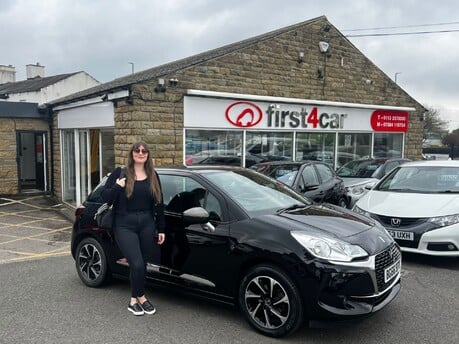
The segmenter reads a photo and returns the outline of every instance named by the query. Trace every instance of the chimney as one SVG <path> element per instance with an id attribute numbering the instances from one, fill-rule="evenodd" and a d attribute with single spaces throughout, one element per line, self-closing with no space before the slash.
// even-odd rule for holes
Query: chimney
<path id="1" fill-rule="evenodd" d="M 0 65 L 0 84 L 3 84 L 9 82 L 15 82 L 16 80 L 16 75 L 15 67 L 14 67 L 11 65 L 6 66 L 4 65 Z"/>
<path id="2" fill-rule="evenodd" d="M 40 65 L 38 62 L 35 65 L 31 64 L 26 65 L 26 73 L 27 79 L 32 79 L 36 77 L 44 77 L 44 71 L 45 67 Z"/>

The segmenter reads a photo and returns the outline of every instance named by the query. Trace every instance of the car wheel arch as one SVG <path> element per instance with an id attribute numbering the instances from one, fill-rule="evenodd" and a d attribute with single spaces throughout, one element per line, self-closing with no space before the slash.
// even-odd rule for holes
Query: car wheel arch
<path id="1" fill-rule="evenodd" d="M 290 334 L 296 331 L 303 323 L 308 312 L 300 291 L 299 284 L 289 271 L 289 269 L 278 263 L 271 260 L 259 260 L 249 265 L 246 265 L 244 270 L 241 270 L 240 279 L 238 285 L 238 292 L 236 298 L 237 307 L 245 316 L 251 326 L 265 335 L 273 337 L 282 337 Z M 268 326 L 263 326 L 259 320 L 257 324 L 255 312 L 250 311 L 247 300 L 252 296 L 248 297 L 248 290 L 250 285 L 258 284 L 255 280 L 260 281 L 267 278 L 285 293 L 285 299 L 287 299 L 288 309 L 288 316 L 284 323 L 275 328 L 271 328 L 271 323 L 267 321 Z M 243 305 L 243 297 L 245 301 Z M 273 302 L 272 306 L 275 307 Z"/>

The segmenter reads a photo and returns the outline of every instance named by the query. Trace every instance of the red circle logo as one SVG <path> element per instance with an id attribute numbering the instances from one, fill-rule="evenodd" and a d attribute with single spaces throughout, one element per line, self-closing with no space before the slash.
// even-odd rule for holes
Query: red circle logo
<path id="1" fill-rule="evenodd" d="M 262 120 L 263 114 L 261 109 L 255 104 L 248 102 L 236 102 L 227 107 L 225 114 L 228 121 L 232 124 L 238 127 L 252 127 L 258 124 Z"/>

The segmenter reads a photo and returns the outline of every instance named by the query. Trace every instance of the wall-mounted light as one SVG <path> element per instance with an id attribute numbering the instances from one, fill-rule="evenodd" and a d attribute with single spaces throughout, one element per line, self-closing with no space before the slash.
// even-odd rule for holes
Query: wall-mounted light
<path id="1" fill-rule="evenodd" d="M 162 92 L 161 93 L 166 91 L 165 80 L 161 78 L 160 78 L 158 79 L 157 80 L 157 84 L 154 90 L 158 93 L 158 92 Z"/>
<path id="2" fill-rule="evenodd" d="M 329 43 L 324 41 L 320 41 L 319 44 L 319 48 L 320 52 L 324 54 L 328 52 L 329 48 Z"/>
<path id="3" fill-rule="evenodd" d="M 170 79 L 169 80 L 169 86 L 174 87 L 176 87 L 179 81 L 177 78 L 172 78 Z"/>
<path id="4" fill-rule="evenodd" d="M 300 63 L 304 62 L 304 52 L 300 51 L 299 53 L 298 51 L 298 63 Z"/>

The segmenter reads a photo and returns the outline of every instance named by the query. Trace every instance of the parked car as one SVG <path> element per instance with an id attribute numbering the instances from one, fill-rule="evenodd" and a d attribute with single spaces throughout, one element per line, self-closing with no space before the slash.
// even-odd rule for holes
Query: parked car
<path id="1" fill-rule="evenodd" d="M 295 162 L 289 161 L 272 161 L 253 165 L 251 169 L 280 181 L 291 187 L 298 192 L 319 203 L 326 202 L 335 204 L 345 208 L 347 206 L 347 202 L 343 180 L 337 176 L 331 166 L 324 162 L 314 161 Z"/>
<path id="2" fill-rule="evenodd" d="M 355 204 L 354 210 L 371 217 L 381 222 L 398 243 L 403 251 L 412 252 L 436 256 L 459 256 L 459 161 L 421 161 L 403 164 L 389 174 Z"/>
<path id="3" fill-rule="evenodd" d="M 392 159 L 382 158 L 366 158 L 351 161 L 340 167 L 336 172 L 339 177 L 343 178 L 346 191 L 346 195 L 348 208 L 352 208 L 356 201 L 364 195 L 370 189 L 385 175 L 396 167 L 411 160 L 403 158 L 396 158 Z"/>
<path id="4" fill-rule="evenodd" d="M 378 222 L 344 208 L 329 204 L 317 205 L 283 184 L 251 170 L 241 168 L 194 167 L 186 169 L 157 169 L 162 184 L 166 213 L 166 242 L 161 247 L 161 257 L 147 264 L 147 280 L 175 289 L 237 305 L 251 326 L 266 336 L 280 337 L 293 332 L 303 324 L 305 319 L 358 317 L 379 311 L 395 298 L 400 289 L 401 253 L 393 239 Z M 91 287 L 101 286 L 112 276 L 129 277 L 128 263 L 120 260 L 122 255 L 114 240 L 114 233 L 97 227 L 93 217 L 102 200 L 100 195 L 104 180 L 76 210 L 71 240 L 71 249 L 78 275 L 84 284 Z M 197 190 L 205 196 L 199 200 L 201 206 L 175 201 L 185 193 L 192 194 Z"/>
<path id="5" fill-rule="evenodd" d="M 241 166 L 241 155 L 214 155 L 206 158 L 198 162 L 197 164 L 202 165 L 210 165 L 233 166 Z M 287 158 L 280 156 L 272 156 L 257 154 L 246 154 L 245 161 L 245 167 L 250 167 L 256 164 L 261 162 L 272 161 L 283 161 Z"/>

